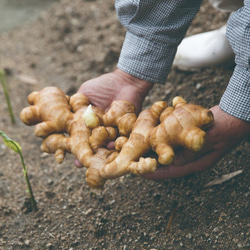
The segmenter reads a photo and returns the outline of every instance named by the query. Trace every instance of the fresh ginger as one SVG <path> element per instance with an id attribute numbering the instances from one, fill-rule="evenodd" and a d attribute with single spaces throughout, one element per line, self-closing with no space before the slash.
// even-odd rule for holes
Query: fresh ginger
<path id="1" fill-rule="evenodd" d="M 71 107 L 68 105 L 69 97 L 60 90 L 55 88 L 46 88 L 39 92 L 35 91 L 31 93 L 28 97 L 28 102 L 31 106 L 23 109 L 20 115 L 21 120 L 27 125 L 33 125 L 37 124 L 34 131 L 35 135 L 39 137 L 44 137 L 52 133 L 57 132 L 65 132 L 66 128 L 67 120 L 72 120 L 72 114 L 70 111 Z M 55 99 L 59 103 L 55 107 L 54 103 Z"/>
<path id="2" fill-rule="evenodd" d="M 136 114 L 135 113 L 135 108 L 133 104 L 127 101 L 113 101 L 109 110 L 104 114 L 103 118 L 104 126 L 106 126 L 117 127 L 119 131 L 120 135 L 128 136 L 130 133 L 135 122 L 137 118 Z"/>
<path id="3" fill-rule="evenodd" d="M 70 98 L 63 93 L 59 88 L 47 87 L 40 91 L 31 93 L 28 97 L 28 101 L 32 106 L 26 108 L 21 112 L 20 117 L 23 122 L 28 125 L 38 124 L 35 127 L 35 135 L 39 137 L 46 137 L 42 145 L 42 151 L 45 151 L 49 153 L 55 153 L 56 160 L 60 163 L 63 161 L 65 152 L 70 152 L 75 155 L 80 162 L 84 163 L 84 165 L 89 166 L 89 162 L 88 157 L 93 155 L 93 153 L 89 143 L 89 138 L 92 130 L 87 127 L 83 118 L 82 117 L 89 104 L 88 98 L 86 96 L 77 94 Z M 103 111 L 99 109 L 96 111 L 101 119 Z M 70 134 L 70 137 L 65 137 L 64 133 Z"/>
<path id="4" fill-rule="evenodd" d="M 213 117 L 212 112 L 200 106 L 192 104 L 187 104 L 183 98 L 179 97 L 174 98 L 173 103 L 173 107 L 168 107 L 166 102 L 161 101 L 153 104 L 151 108 L 142 111 L 137 118 L 135 111 L 135 107 L 130 103 L 126 101 L 113 101 L 110 108 L 106 113 L 100 108 L 94 106 L 90 106 L 89 100 L 85 95 L 78 93 L 70 97 L 64 94 L 64 92 L 55 87 L 47 87 L 40 91 L 31 93 L 28 97 L 29 107 L 23 109 L 20 115 L 21 120 L 28 125 L 36 125 L 34 131 L 36 136 L 43 138 L 41 150 L 48 153 L 54 153 L 58 163 L 63 162 L 66 152 L 73 154 L 87 170 L 86 173 L 86 180 L 89 186 L 93 188 L 102 188 L 106 180 L 118 177 L 128 173 L 143 175 L 147 173 L 154 172 L 160 164 L 168 164 L 172 162 L 174 157 L 174 151 L 176 147 L 182 146 L 195 151 L 200 150 L 204 143 L 205 137 L 205 133 L 204 129 L 212 125 L 213 121 Z M 115 141 L 115 150 L 108 150 L 106 147 L 109 141 Z M 149 157 L 148 154 L 152 153 L 154 150 L 159 157 Z"/>
<path id="5" fill-rule="evenodd" d="M 95 113 L 92 108 L 92 105 L 90 104 L 85 111 L 82 117 L 83 117 L 85 123 L 88 128 L 95 128 L 99 126 L 100 124 L 100 123 L 99 119 Z"/>
<path id="6" fill-rule="evenodd" d="M 100 126 L 95 128 L 94 128 L 90 137 L 89 138 L 89 142 L 91 146 L 91 147 L 95 152 L 98 148 L 102 147 L 105 147 L 109 141 L 113 141 L 116 139 L 117 135 L 117 131 L 115 128 L 111 127 L 108 127 Z"/>
<path id="7" fill-rule="evenodd" d="M 158 124 L 160 115 L 163 110 L 167 107 L 167 103 L 162 101 L 163 102 L 157 102 L 149 109 L 144 110 L 139 114 L 138 118 L 133 126 L 131 133 L 128 139 L 124 141 L 122 146 L 119 146 L 120 152 L 116 158 L 112 162 L 108 164 L 103 168 L 102 168 L 100 173 L 102 177 L 107 179 L 116 177 L 121 176 L 128 173 L 140 174 L 141 175 L 155 171 L 157 167 L 157 161 L 153 158 L 144 158 L 142 157 L 152 149 L 148 141 L 148 135 L 154 127 Z M 124 137 L 121 138 L 124 140 Z"/>
<path id="8" fill-rule="evenodd" d="M 193 151 L 197 151 L 201 149 L 204 143 L 206 133 L 201 129 L 205 129 L 211 126 L 213 122 L 213 115 L 211 111 L 202 107 L 198 105 L 191 104 L 187 104 L 183 98 L 179 97 L 175 97 L 173 100 L 173 107 L 169 107 L 164 110 L 161 115 L 160 119 L 161 123 L 156 127 L 152 130 L 149 136 L 149 140 L 153 150 L 157 153 L 159 157 L 158 159 L 159 163 L 164 165 L 169 164 L 172 162 L 175 155 L 174 148 L 178 146 L 182 146 Z"/>
<path id="9" fill-rule="evenodd" d="M 103 126 L 103 121 L 104 111 L 94 106 L 86 112 L 89 106 L 89 100 L 85 95 L 78 93 L 69 98 L 64 92 L 55 87 L 48 87 L 38 92 L 32 92 L 28 97 L 28 101 L 31 106 L 23 109 L 20 115 L 21 120 L 27 125 L 35 125 L 35 135 L 44 138 L 42 143 L 41 150 L 48 153 L 54 153 L 57 162 L 62 163 L 66 152 L 72 153 L 80 162 L 84 166 L 88 168 L 87 179 L 89 186 L 97 188 L 102 187 L 105 181 L 99 174 L 99 169 L 106 165 L 109 161 L 113 160 L 117 153 L 111 150 L 98 147 L 104 147 L 107 142 L 116 138 L 116 130 L 112 127 L 97 127 L 96 120 Z M 120 106 L 124 112 L 116 115 L 115 125 L 120 119 L 119 115 L 122 116 L 134 109 L 131 104 L 121 102 L 117 100 L 113 107 Z M 116 111 L 111 108 L 107 115 L 111 112 L 116 114 Z M 96 127 L 93 131 L 92 131 L 92 127 Z M 65 133 L 70 135 L 66 137 Z"/>

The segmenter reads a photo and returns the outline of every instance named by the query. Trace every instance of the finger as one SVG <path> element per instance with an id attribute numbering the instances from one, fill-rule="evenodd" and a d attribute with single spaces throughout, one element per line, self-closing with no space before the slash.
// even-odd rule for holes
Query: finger
<path id="1" fill-rule="evenodd" d="M 221 157 L 219 157 L 217 152 L 215 151 L 207 155 L 198 159 L 195 161 L 187 163 L 181 166 L 178 166 L 174 164 L 172 164 L 158 168 L 155 172 L 147 175 L 145 175 L 145 178 L 153 180 L 160 180 L 174 178 L 185 176 L 193 173 L 203 171 L 212 167 Z"/>
<path id="2" fill-rule="evenodd" d="M 115 148 L 115 143 L 116 142 L 112 141 L 106 144 L 108 145 L 106 147 L 111 150 Z"/>
<path id="3" fill-rule="evenodd" d="M 192 150 L 182 149 L 178 149 L 180 150 L 176 150 L 175 155 L 174 161 L 174 165 L 179 166 L 180 166 L 189 162 L 193 161 L 195 159 L 199 158 L 198 153 L 196 152 L 190 151 Z"/>
<path id="4" fill-rule="evenodd" d="M 208 154 L 213 150 L 206 148 L 204 148 L 197 152 L 187 149 L 182 149 L 176 150 L 174 161 L 173 163 L 177 166 L 180 166 L 193 161 L 196 159 L 200 158 L 206 154 Z"/>
<path id="5" fill-rule="evenodd" d="M 178 166 L 183 165 L 187 163 L 191 162 L 215 150 L 214 145 L 211 138 L 210 137 L 206 137 L 206 142 L 203 146 L 199 151 L 193 151 L 189 149 L 184 148 L 180 148 L 176 149 L 174 161 L 174 164 Z"/>
<path id="6" fill-rule="evenodd" d="M 77 168 L 82 168 L 83 166 L 80 162 L 80 161 L 76 159 L 75 158 L 74 163 Z"/>

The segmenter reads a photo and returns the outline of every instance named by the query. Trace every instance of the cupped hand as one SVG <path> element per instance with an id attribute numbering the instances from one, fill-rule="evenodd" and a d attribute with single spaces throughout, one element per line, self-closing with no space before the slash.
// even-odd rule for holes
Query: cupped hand
<path id="1" fill-rule="evenodd" d="M 149 179 L 156 180 L 164 179 L 175 178 L 188 175 L 196 172 L 203 171 L 210 168 L 227 154 L 234 148 L 243 140 L 250 135 L 250 123 L 244 121 L 236 118 L 228 114 L 221 110 L 219 106 L 216 106 L 211 109 L 213 113 L 215 122 L 211 128 L 207 132 L 206 138 L 206 142 L 202 150 L 197 153 L 195 153 L 189 150 L 185 150 L 177 151 L 175 159 L 173 163 L 169 165 L 160 167 L 154 173 L 144 176 Z"/>
<path id="2" fill-rule="evenodd" d="M 147 81 L 138 78 L 124 72 L 118 69 L 113 72 L 105 74 L 93 79 L 87 81 L 82 84 L 77 92 L 87 95 L 89 99 L 91 104 L 98 107 L 108 110 L 113 100 L 125 100 L 131 102 L 135 107 L 137 113 L 139 113 L 141 109 L 143 101 L 150 90 L 153 86 L 153 84 Z M 81 163 L 77 160 L 75 160 L 76 167 L 82 167 Z"/>
<path id="3" fill-rule="evenodd" d="M 118 69 L 113 72 L 105 74 L 93 79 L 87 81 L 82 84 L 78 91 L 79 92 L 85 94 L 93 105 L 100 107 L 107 110 L 110 106 L 113 100 L 125 100 L 130 102 L 134 104 L 136 109 L 137 114 L 141 110 L 142 104 L 145 98 L 149 91 L 153 86 L 153 84 L 147 81 L 138 78 L 124 72 Z"/>

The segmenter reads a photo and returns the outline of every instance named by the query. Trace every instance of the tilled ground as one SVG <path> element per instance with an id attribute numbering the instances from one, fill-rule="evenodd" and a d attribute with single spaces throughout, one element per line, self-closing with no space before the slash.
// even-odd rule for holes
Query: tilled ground
<path id="1" fill-rule="evenodd" d="M 250 245 L 250 223 L 249 202 L 250 192 L 249 179 L 250 150 L 248 142 L 244 142 L 210 170 L 187 177 L 157 182 L 131 175 L 108 181 L 102 191 L 93 191 L 85 184 L 85 169 L 75 169 L 73 162 L 73 157 L 69 155 L 63 164 L 57 165 L 53 156 L 40 153 L 41 140 L 34 137 L 33 128 L 24 126 L 18 118 L 23 107 L 27 106 L 26 97 L 32 90 L 39 90 L 46 86 L 58 86 L 68 94 L 73 94 L 80 85 L 84 81 L 114 69 L 124 37 L 125 31 L 116 18 L 114 7 L 114 1 L 108 0 L 85 1 L 81 0 L 71 1 L 62 0 L 50 10 L 42 14 L 38 20 L 5 34 L 0 37 L 1 67 L 8 72 L 8 84 L 13 108 L 17 121 L 15 125 L 10 122 L 2 88 L 0 88 L 1 105 L 0 129 L 20 143 L 39 210 L 35 213 L 30 212 L 27 203 L 26 185 L 23 176 L 19 157 L 1 142 L 0 147 L 1 166 L 0 173 L 0 249 L 214 249 L 248 249 Z M 218 103 L 232 73 L 233 68 L 220 67 L 201 70 L 197 72 L 181 72 L 173 68 L 165 85 L 156 84 L 144 104 L 145 108 L 158 100 L 171 101 L 174 96 L 181 95 L 188 101 L 210 107 Z M 205 0 L 187 35 L 217 28 L 226 22 L 228 15 L 216 11 Z M 210 181 L 224 174 L 227 174 L 237 170 L 243 170 L 241 174 L 219 185 L 203 187 Z"/>

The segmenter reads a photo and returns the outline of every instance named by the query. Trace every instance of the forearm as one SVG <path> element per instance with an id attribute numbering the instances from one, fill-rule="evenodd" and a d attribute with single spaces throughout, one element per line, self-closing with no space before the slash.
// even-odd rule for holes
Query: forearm
<path id="1" fill-rule="evenodd" d="M 233 49 L 235 54 L 235 58 L 236 66 L 227 88 L 220 102 L 220 106 L 224 111 L 233 116 L 248 122 L 250 122 L 250 59 L 250 0 L 246 0 L 244 7 L 232 14 L 228 22 L 227 35 L 229 41 Z"/>
<path id="2" fill-rule="evenodd" d="M 246 121 L 250 122 L 250 72 L 247 68 L 243 68 L 239 66 L 235 66 L 234 72 L 231 78 L 226 90 L 223 95 L 220 102 L 220 106 L 222 110 L 235 117 L 243 120 Z"/>
<path id="3" fill-rule="evenodd" d="M 200 6 L 201 0 L 180 0 L 158 1 L 149 0 L 145 1 L 117 0 L 116 3 L 116 10 L 121 23 L 127 28 L 127 32 L 118 63 L 118 68 L 130 74 L 142 79 L 152 82 L 165 83 L 166 79 L 171 67 L 176 51 L 177 47 L 185 35 L 186 31 L 198 10 Z"/>

